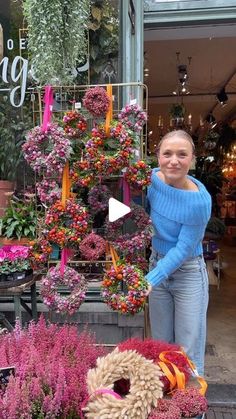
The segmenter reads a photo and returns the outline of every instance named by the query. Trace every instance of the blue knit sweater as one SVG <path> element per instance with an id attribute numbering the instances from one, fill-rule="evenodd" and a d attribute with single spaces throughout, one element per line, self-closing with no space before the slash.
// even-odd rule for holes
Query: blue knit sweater
<path id="1" fill-rule="evenodd" d="M 157 285 L 170 276 L 175 271 L 188 259 L 202 254 L 202 240 L 204 235 L 205 229 L 211 214 L 211 197 L 202 183 L 190 176 L 188 176 L 198 187 L 199 191 L 184 190 L 173 187 L 163 182 L 157 175 L 158 169 L 154 169 L 152 175 L 152 183 L 148 190 L 147 197 L 150 208 L 150 214 L 154 229 L 154 235 L 152 241 L 152 245 L 153 249 L 164 257 L 158 261 L 157 266 L 147 274 L 146 279 L 153 285 Z"/>

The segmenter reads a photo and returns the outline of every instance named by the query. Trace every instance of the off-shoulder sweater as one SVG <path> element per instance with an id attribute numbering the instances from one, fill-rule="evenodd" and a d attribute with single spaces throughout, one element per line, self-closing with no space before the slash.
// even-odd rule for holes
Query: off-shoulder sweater
<path id="1" fill-rule="evenodd" d="M 158 177 L 157 172 L 161 169 L 154 169 L 152 175 L 152 181 L 151 185 L 148 189 L 147 196 L 148 203 L 150 207 L 150 214 L 154 229 L 154 234 L 152 240 L 152 248 L 159 254 L 165 256 L 158 261 L 156 267 L 146 275 L 147 280 L 153 285 L 157 285 L 167 278 L 187 260 L 193 258 L 202 254 L 202 240 L 204 236 L 205 229 L 211 214 L 211 196 L 201 182 L 191 176 L 187 176 L 198 186 L 198 191 L 186 190 L 175 188 L 165 183 Z"/>

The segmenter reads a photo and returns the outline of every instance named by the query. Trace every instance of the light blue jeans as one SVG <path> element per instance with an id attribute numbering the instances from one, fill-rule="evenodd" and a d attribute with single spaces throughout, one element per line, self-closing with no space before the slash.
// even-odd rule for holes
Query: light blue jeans
<path id="1" fill-rule="evenodd" d="M 182 346 L 189 357 L 195 364 L 199 375 L 204 375 L 204 362 L 206 338 L 206 319 L 209 295 L 208 292 L 208 278 L 205 263 L 203 257 L 199 256 L 188 260 L 167 279 L 163 281 L 160 285 L 154 286 L 149 296 L 149 308 L 152 338 L 178 344 Z M 150 270 L 154 268 L 160 258 L 154 250 L 150 258 Z"/>

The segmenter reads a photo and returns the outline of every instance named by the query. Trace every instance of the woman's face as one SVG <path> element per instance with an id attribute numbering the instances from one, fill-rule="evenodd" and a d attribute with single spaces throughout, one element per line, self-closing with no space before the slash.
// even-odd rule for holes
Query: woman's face
<path id="1" fill-rule="evenodd" d="M 193 158 L 193 151 L 191 143 L 187 139 L 176 136 L 172 136 L 174 137 L 167 138 L 163 141 L 160 147 L 158 159 L 160 169 L 164 176 L 167 183 L 173 184 L 184 179 L 190 168 Z"/>

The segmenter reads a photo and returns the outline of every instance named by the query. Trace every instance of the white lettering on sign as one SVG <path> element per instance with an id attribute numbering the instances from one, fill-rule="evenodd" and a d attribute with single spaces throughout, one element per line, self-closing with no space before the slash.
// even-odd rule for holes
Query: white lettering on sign
<path id="1" fill-rule="evenodd" d="M 19 41 L 19 46 L 20 50 L 22 49 L 26 49 L 26 38 L 20 38 Z M 7 48 L 8 50 L 12 50 L 14 47 L 14 43 L 13 39 L 8 39 L 7 42 Z"/>
<path id="2" fill-rule="evenodd" d="M 9 62 L 8 57 L 4 57 L 0 63 L 1 75 L 3 82 L 7 84 L 11 81 L 17 83 L 20 79 L 20 84 L 16 86 L 11 90 L 10 95 L 10 101 L 13 107 L 19 107 L 23 104 L 25 96 L 26 91 L 26 87 L 28 68 L 28 61 L 22 57 L 16 56 L 12 63 L 11 70 L 12 71 L 8 72 Z M 19 103 L 16 103 L 16 93 L 20 92 L 20 96 Z M 8 74 L 9 72 L 10 80 L 8 80 Z M 9 88 L 0 90 L 10 90 Z"/>

